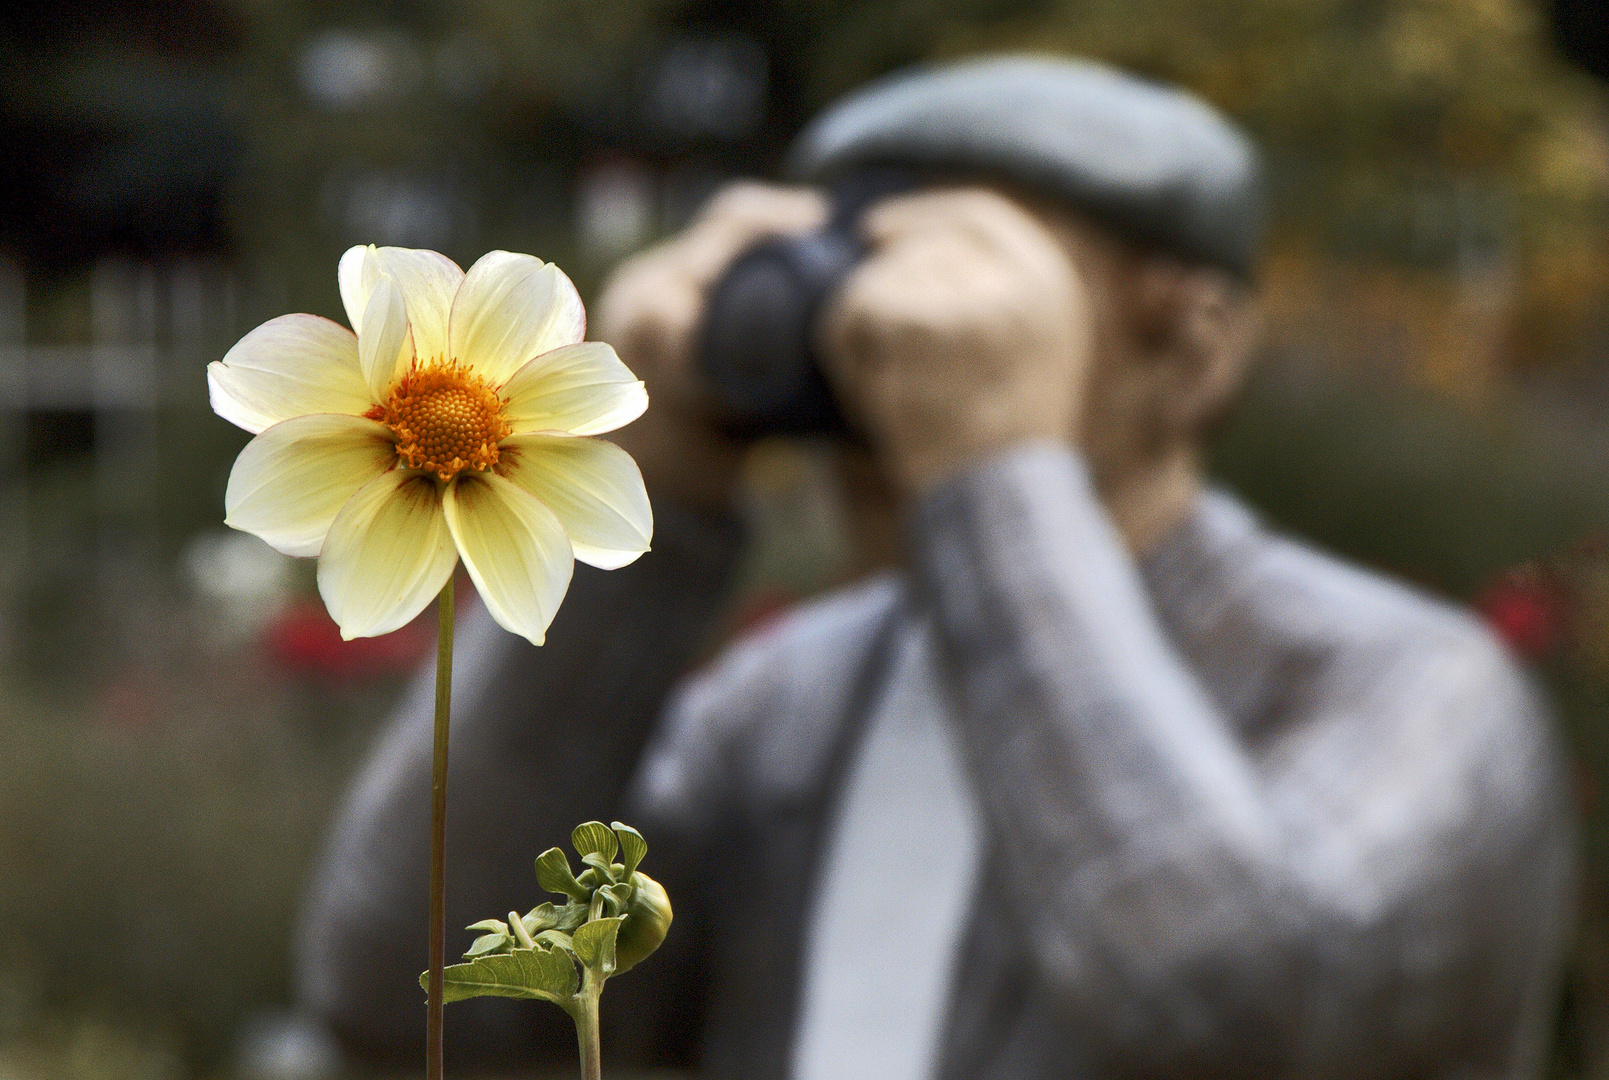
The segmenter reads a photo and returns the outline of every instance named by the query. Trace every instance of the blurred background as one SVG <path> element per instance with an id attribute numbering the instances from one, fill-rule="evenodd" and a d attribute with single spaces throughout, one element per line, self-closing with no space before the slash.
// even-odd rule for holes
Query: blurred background
<path id="1" fill-rule="evenodd" d="M 412 668 L 431 647 L 430 627 L 343 645 L 315 597 L 311 570 L 221 526 L 224 480 L 246 436 L 208 412 L 203 367 L 259 321 L 294 310 L 340 317 L 335 261 L 354 242 L 433 247 L 467 264 L 490 247 L 535 252 L 566 267 L 588 297 L 612 262 L 678 227 L 729 177 L 770 173 L 790 137 L 815 110 L 867 79 L 914 61 L 1013 47 L 1080 52 L 1185 84 L 1246 124 L 1268 151 L 1275 208 L 1264 274 L 1270 335 L 1258 376 L 1216 443 L 1215 471 L 1277 523 L 1483 611 L 1550 688 L 1575 760 L 1588 863 L 1581 927 L 1557 1028 L 1553 1076 L 1609 1077 L 1609 328 L 1609 89 L 1566 58 L 1602 61 L 1609 28 L 1600 5 L 1574 0 L 1583 30 L 1563 41 L 1535 0 L 210 0 L 13 0 L 0 7 L 0 771 L 0 1078 L 320 1077 L 337 1068 L 327 1048 L 287 1027 L 287 942 L 303 877 L 342 785 Z M 747 502 L 759 539 L 733 611 L 738 623 L 832 584 L 851 559 L 819 453 L 810 444 L 764 443 L 750 461 Z"/>

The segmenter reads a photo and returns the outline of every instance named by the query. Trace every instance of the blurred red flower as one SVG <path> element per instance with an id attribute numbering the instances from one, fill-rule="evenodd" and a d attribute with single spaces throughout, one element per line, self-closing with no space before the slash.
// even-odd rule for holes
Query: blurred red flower
<path id="1" fill-rule="evenodd" d="M 1515 652 L 1529 660 L 1542 660 L 1552 655 L 1565 638 L 1567 610 L 1563 591 L 1555 581 L 1536 564 L 1527 563 L 1506 572 L 1484 589 L 1475 599 L 1474 606 L 1484 619 Z"/>
<path id="2" fill-rule="evenodd" d="M 343 681 L 354 681 L 411 672 L 432 649 L 435 637 L 435 617 L 432 609 L 396 631 L 376 637 L 361 637 L 343 642 L 339 628 L 320 602 L 310 599 L 291 604 L 270 622 L 264 632 L 266 648 L 275 661 L 296 673 Z"/>

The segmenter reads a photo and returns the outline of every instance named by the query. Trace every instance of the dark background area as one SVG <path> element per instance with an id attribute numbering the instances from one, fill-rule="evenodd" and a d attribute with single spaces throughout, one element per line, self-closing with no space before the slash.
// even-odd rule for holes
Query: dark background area
<path id="1" fill-rule="evenodd" d="M 330 1064 L 313 1049 L 284 1058 L 287 947 L 303 873 L 361 749 L 430 643 L 428 627 L 343 646 L 315 599 L 310 569 L 221 527 L 223 483 L 245 435 L 209 414 L 203 368 L 257 322 L 293 310 L 339 317 L 335 260 L 353 242 L 433 247 L 466 264 L 490 247 L 535 252 L 566 267 L 588 297 L 612 262 L 679 227 L 717 185 L 737 175 L 767 175 L 802 122 L 847 89 L 910 63 L 1010 48 L 1080 53 L 1184 84 L 1245 123 L 1267 151 L 1273 204 L 1263 283 L 1270 332 L 1260 368 L 1214 447 L 1214 471 L 1280 525 L 1486 613 L 1550 689 L 1575 761 L 1588 862 L 1578 943 L 1560 1013 L 1554 1076 L 1609 1076 L 1609 637 L 1609 91 L 1601 80 L 1609 31 L 1601 2 L 1556 0 L 1563 26 L 1530 0 L 463 0 L 220 0 L 21 2 L 0 6 L 0 960 L 0 1078 L 311 1076 Z M 755 448 L 745 500 L 759 539 L 734 611 L 766 610 L 834 584 L 853 559 L 818 447 L 773 441 Z"/>

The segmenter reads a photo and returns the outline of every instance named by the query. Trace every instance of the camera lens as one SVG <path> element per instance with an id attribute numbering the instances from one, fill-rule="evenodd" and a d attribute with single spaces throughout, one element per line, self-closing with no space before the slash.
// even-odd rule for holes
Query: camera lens
<path id="1" fill-rule="evenodd" d="M 827 225 L 815 233 L 763 241 L 739 256 L 710 291 L 699 344 L 701 369 L 712 397 L 724 410 L 726 427 L 737 435 L 839 433 L 848 428 L 833 396 L 815 348 L 815 324 L 821 309 L 865 252 L 857 234 L 860 214 L 871 202 L 915 187 L 918 179 L 909 170 L 867 169 L 840 180 L 832 190 L 833 216 Z"/>
<path id="2" fill-rule="evenodd" d="M 827 230 L 805 236 L 780 238 L 760 244 L 742 255 L 715 286 L 709 298 L 702 347 L 705 377 L 715 398 L 729 413 L 734 427 L 762 432 L 815 432 L 841 430 L 842 420 L 815 355 L 812 326 L 827 297 L 859 258 L 859 243 L 847 231 Z"/>

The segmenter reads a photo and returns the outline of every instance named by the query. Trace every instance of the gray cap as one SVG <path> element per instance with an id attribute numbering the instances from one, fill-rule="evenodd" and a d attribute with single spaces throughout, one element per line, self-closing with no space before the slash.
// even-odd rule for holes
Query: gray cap
<path id="1" fill-rule="evenodd" d="M 817 117 L 792 145 L 787 172 L 798 181 L 825 182 L 865 166 L 894 166 L 1006 179 L 1055 197 L 1132 237 L 1251 277 L 1260 240 L 1261 188 L 1258 155 L 1246 137 L 1226 118 L 1194 96 L 1090 62 L 1062 58 L 1017 56 L 980 59 L 897 74 L 852 93 Z"/>

